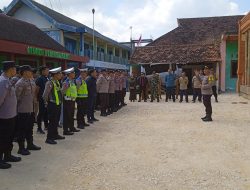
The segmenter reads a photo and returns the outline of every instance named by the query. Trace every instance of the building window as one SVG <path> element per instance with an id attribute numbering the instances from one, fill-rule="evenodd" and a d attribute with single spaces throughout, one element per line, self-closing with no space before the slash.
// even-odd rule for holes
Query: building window
<path id="1" fill-rule="evenodd" d="M 231 63 L 231 78 L 237 78 L 238 63 L 238 61 L 236 60 L 232 60 Z"/>

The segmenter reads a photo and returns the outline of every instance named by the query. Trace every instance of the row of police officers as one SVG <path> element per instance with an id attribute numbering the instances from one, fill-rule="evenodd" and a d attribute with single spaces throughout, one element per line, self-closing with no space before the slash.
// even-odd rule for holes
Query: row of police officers
<path id="1" fill-rule="evenodd" d="M 36 119 L 38 126 L 38 131 L 42 133 L 42 121 L 48 131 L 46 140 L 45 142 L 49 144 L 57 144 L 57 140 L 63 140 L 65 135 L 72 135 L 97 121 L 95 113 L 96 100 L 99 94 L 101 109 L 101 116 L 106 116 L 116 111 L 125 105 L 124 99 L 126 92 L 125 79 L 120 71 L 103 71 L 98 77 L 95 69 L 80 69 L 80 75 L 76 79 L 75 68 L 70 68 L 62 72 L 61 67 L 50 70 L 46 67 L 40 67 L 41 76 L 35 81 L 33 77 L 33 69 L 28 65 L 20 66 L 20 75 L 16 81 L 16 66 L 14 61 L 3 61 L 3 72 L 0 78 L 0 89 L 1 93 L 0 100 L 0 169 L 7 169 L 11 167 L 10 162 L 17 162 L 21 161 L 21 157 L 12 156 L 13 141 L 16 140 L 19 146 L 18 154 L 23 155 L 29 155 L 30 151 L 42 149 L 33 142 L 33 126 Z M 63 136 L 59 135 L 58 131 L 60 116 L 63 120 Z M 77 122 L 77 127 L 74 126 L 74 116 L 76 103 L 77 105 L 77 112 L 76 116 Z M 39 112 L 37 116 L 34 112 L 37 100 L 39 103 Z M 87 121 L 85 121 L 85 114 L 87 117 Z M 47 76 L 50 72 L 50 78 Z"/>

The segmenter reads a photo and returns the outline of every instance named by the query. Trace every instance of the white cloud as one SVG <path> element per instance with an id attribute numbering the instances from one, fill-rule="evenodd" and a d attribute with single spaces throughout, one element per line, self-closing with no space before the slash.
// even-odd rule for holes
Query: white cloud
<path id="1" fill-rule="evenodd" d="M 64 0 L 51 0 L 54 6 L 54 8 L 66 15 L 92 28 L 92 8 L 96 8 L 95 19 L 95 28 L 101 33 L 109 37 L 119 41 L 129 41 L 130 37 L 130 31 L 129 27 L 133 25 L 133 33 L 134 39 L 138 39 L 141 34 L 143 38 L 150 38 L 151 35 L 156 38 L 177 26 L 176 18 L 192 17 L 215 16 L 239 14 L 240 13 L 239 6 L 237 3 L 231 0 L 208 0 L 204 1 L 198 0 L 136 0 L 138 1 L 130 0 L 125 0 L 121 1 L 113 0 L 70 0 L 72 1 Z M 44 5 L 49 5 L 49 0 L 36 0 Z M 6 4 L 10 3 L 10 0 L 0 0 L 0 6 Z M 59 3 L 61 1 L 62 9 Z"/>

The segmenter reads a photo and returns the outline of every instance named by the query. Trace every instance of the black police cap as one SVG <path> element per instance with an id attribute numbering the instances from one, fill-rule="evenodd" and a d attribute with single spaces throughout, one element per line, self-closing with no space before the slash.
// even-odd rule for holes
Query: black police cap
<path id="1" fill-rule="evenodd" d="M 3 61 L 2 63 L 3 67 L 3 71 L 6 71 L 11 68 L 15 68 L 16 67 L 16 63 L 13 61 Z"/>

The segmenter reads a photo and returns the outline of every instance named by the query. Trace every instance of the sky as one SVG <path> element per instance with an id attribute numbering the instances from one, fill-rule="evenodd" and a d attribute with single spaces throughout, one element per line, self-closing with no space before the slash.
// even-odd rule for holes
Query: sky
<path id="1" fill-rule="evenodd" d="M 95 29 L 104 35 L 120 42 L 129 42 L 131 33 L 130 27 L 132 26 L 132 39 L 139 39 L 141 34 L 143 39 L 155 39 L 177 27 L 177 18 L 186 18 L 201 17 L 216 16 L 239 15 L 248 13 L 250 10 L 250 5 L 249 0 L 35 0 L 38 2 L 55 10 L 92 28 L 93 24 L 93 18 L 92 9 L 96 9 L 95 16 Z M 12 0 L 0 0 L 0 6 L 1 10 L 4 6 L 8 6 Z"/>

